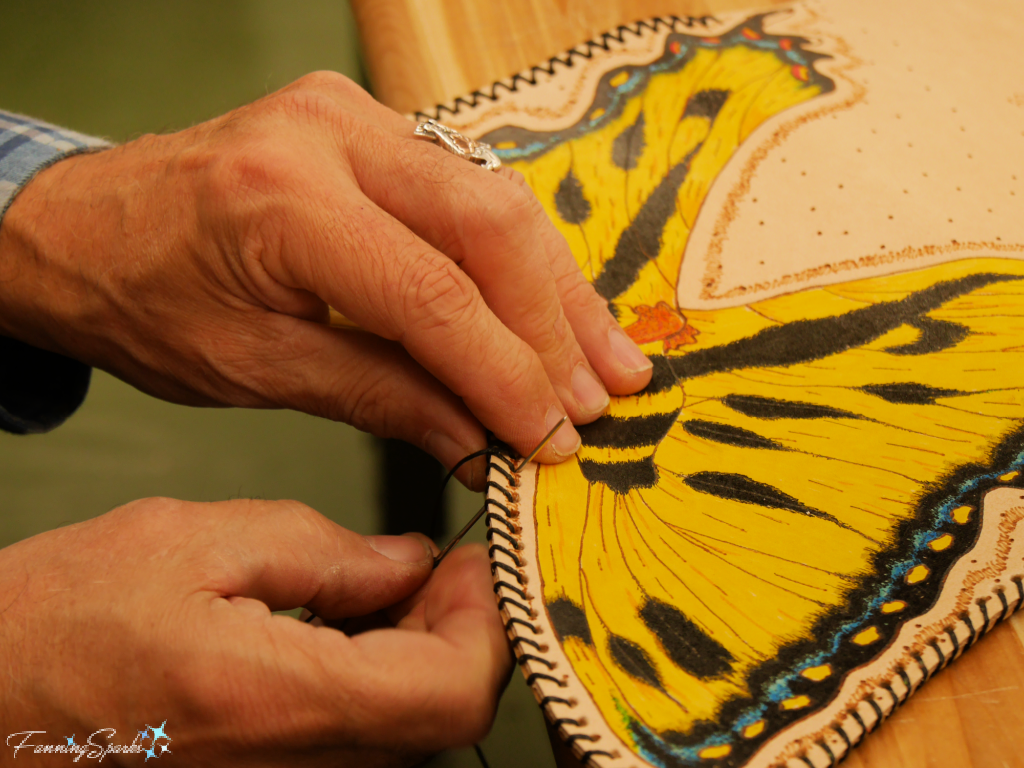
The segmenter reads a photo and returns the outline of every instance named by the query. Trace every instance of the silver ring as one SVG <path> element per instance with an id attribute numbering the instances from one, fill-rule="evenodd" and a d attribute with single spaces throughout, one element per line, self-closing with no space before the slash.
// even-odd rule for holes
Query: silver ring
<path id="1" fill-rule="evenodd" d="M 479 142 L 469 138 L 457 131 L 432 119 L 419 121 L 415 129 L 415 135 L 432 141 L 457 156 L 479 165 L 487 170 L 493 171 L 499 169 L 502 164 L 490 145 L 484 142 Z"/>

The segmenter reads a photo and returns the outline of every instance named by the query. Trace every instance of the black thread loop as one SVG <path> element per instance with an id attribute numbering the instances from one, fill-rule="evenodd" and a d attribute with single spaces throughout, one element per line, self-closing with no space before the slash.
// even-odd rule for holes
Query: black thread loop
<path id="1" fill-rule="evenodd" d="M 487 532 L 486 537 L 489 541 L 492 540 L 495 535 L 500 536 L 509 542 L 513 549 L 517 550 L 521 549 L 521 546 L 516 538 L 503 531 L 491 527 Z"/>
<path id="2" fill-rule="evenodd" d="M 495 574 L 498 569 L 502 569 L 517 579 L 518 583 L 521 585 L 525 585 L 527 579 L 517 571 L 504 563 L 492 561 L 491 566 L 492 575 Z"/>

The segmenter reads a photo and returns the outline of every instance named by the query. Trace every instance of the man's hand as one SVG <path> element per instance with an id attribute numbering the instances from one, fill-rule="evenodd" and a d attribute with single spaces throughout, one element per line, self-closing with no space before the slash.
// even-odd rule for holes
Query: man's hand
<path id="1" fill-rule="evenodd" d="M 347 765 L 370 766 L 408 765 L 444 748 L 472 744 L 488 731 L 512 664 L 506 637 L 494 603 L 486 554 L 479 547 L 458 548 L 433 573 L 430 545 L 415 537 L 363 537 L 341 528 L 298 502 L 230 501 L 210 505 L 152 498 L 133 503 L 95 519 L 34 537 L 0 551 L 0 717 L 7 733 L 44 729 L 48 744 L 114 727 L 114 743 L 130 744 L 137 730 L 166 721 L 174 757 L 191 766 Z M 304 605 L 329 621 L 379 612 L 374 623 L 385 627 L 351 635 L 269 613 Z"/>
<path id="2" fill-rule="evenodd" d="M 592 421 L 605 410 L 608 394 L 630 394 L 648 383 L 651 365 L 615 322 L 605 303 L 584 279 L 566 244 L 518 173 L 490 173 L 413 135 L 414 126 L 340 75 L 317 72 L 251 105 L 178 134 L 142 137 L 117 149 L 65 159 L 38 175 L 13 202 L 0 230 L 0 332 L 98 366 L 159 397 L 188 404 L 292 408 L 354 424 L 378 435 L 402 438 L 429 451 L 447 465 L 484 446 L 483 424 L 522 453 L 530 450 L 564 413 L 576 424 Z M 539 457 L 558 461 L 576 451 L 579 435 L 567 424 Z M 329 305 L 366 331 L 328 328 Z"/>

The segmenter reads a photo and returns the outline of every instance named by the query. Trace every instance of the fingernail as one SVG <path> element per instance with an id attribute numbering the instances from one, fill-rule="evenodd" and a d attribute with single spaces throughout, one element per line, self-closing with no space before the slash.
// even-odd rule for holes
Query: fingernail
<path id="1" fill-rule="evenodd" d="M 615 325 L 609 329 L 609 343 L 613 352 L 621 364 L 632 373 L 637 373 L 650 369 L 653 365 L 640 349 L 619 326 Z"/>
<path id="2" fill-rule="evenodd" d="M 567 422 L 557 431 L 549 444 L 558 457 L 565 458 L 576 453 L 579 449 L 581 444 L 580 436 L 571 423 Z M 564 415 L 557 407 L 553 406 L 548 411 L 545 422 L 547 432 L 555 427 Z"/>
<path id="3" fill-rule="evenodd" d="M 587 368 L 584 364 L 580 363 L 575 368 L 571 377 L 571 382 L 573 394 L 581 408 L 588 414 L 598 413 L 606 409 L 610 401 L 609 396 L 604 387 Z"/>
<path id="4" fill-rule="evenodd" d="M 406 536 L 377 535 L 364 537 L 368 544 L 377 552 L 394 561 L 405 563 L 420 563 L 432 558 L 433 554 L 428 550 L 426 545 L 416 537 Z"/>

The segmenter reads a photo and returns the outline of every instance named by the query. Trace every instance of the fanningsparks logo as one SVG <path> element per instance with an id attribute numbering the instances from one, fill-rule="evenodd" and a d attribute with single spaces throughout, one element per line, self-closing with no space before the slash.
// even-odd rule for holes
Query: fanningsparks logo
<path id="1" fill-rule="evenodd" d="M 75 763 L 83 759 L 93 759 L 101 762 L 110 754 L 144 754 L 146 763 L 151 758 L 158 758 L 172 753 L 169 747 L 171 739 L 165 732 L 166 720 L 158 728 L 147 725 L 145 729 L 137 731 L 131 744 L 119 744 L 112 742 L 117 730 L 111 728 L 101 729 L 93 733 L 82 743 L 76 743 L 76 733 L 63 738 L 65 743 L 47 743 L 46 731 L 24 731 L 11 734 L 6 738 L 7 747 L 12 747 L 15 759 L 24 749 L 33 754 L 69 755 Z"/>

